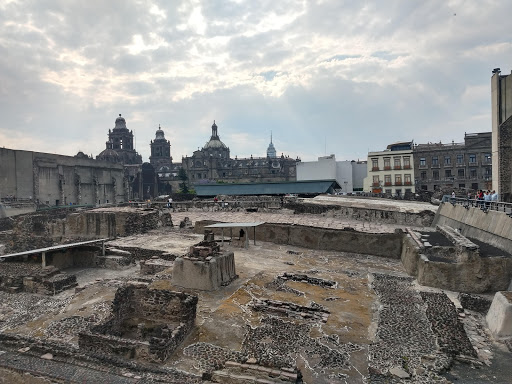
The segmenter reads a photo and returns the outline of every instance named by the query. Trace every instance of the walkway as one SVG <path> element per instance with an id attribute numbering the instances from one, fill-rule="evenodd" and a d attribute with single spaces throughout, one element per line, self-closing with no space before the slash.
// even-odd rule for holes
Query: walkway
<path id="1" fill-rule="evenodd" d="M 361 232 L 378 233 L 393 233 L 397 228 L 404 229 L 411 225 L 399 225 L 351 220 L 347 218 L 343 219 L 311 214 L 305 214 L 295 215 L 292 213 L 268 212 L 228 212 L 218 211 L 214 212 L 210 211 L 186 211 L 184 212 L 171 212 L 174 225 L 179 225 L 180 221 L 187 217 L 193 222 L 197 221 L 208 220 L 223 222 L 261 222 L 283 224 L 289 224 L 336 229 L 341 229 L 349 227 Z"/>

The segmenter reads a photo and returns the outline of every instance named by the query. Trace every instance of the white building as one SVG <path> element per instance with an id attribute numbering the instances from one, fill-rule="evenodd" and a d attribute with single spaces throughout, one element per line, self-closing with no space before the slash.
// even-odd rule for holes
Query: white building
<path id="1" fill-rule="evenodd" d="M 320 157 L 319 156 L 318 161 L 308 162 L 298 162 L 296 166 L 297 174 L 297 181 L 316 180 L 336 180 L 341 187 L 341 193 L 352 193 L 360 184 L 362 188 L 362 182 L 366 172 L 366 166 L 364 163 L 352 161 L 336 161 L 334 154 L 328 156 Z M 358 175 L 356 179 L 354 179 L 354 175 Z M 361 167 L 365 168 L 363 173 Z M 353 171 L 355 168 L 356 172 Z"/>
<path id="2" fill-rule="evenodd" d="M 364 181 L 364 192 L 377 193 L 383 193 L 400 196 L 408 192 L 415 193 L 414 179 L 413 142 L 399 142 L 388 146 L 386 150 L 378 152 L 368 152 L 367 175 Z"/>

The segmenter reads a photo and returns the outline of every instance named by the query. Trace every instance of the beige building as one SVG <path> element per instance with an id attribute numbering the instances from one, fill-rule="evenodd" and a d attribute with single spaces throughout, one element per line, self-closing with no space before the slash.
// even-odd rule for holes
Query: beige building
<path id="1" fill-rule="evenodd" d="M 367 176 L 364 180 L 363 191 L 371 193 L 383 193 L 395 196 L 402 196 L 406 193 L 415 193 L 414 179 L 413 142 L 399 142 L 388 146 L 386 150 L 378 152 L 368 152 Z"/>
<path id="2" fill-rule="evenodd" d="M 495 68 L 491 80 L 492 129 L 492 188 L 497 191 L 501 201 L 512 202 L 512 102 L 512 74 L 506 75 L 501 75 L 500 68 Z"/>

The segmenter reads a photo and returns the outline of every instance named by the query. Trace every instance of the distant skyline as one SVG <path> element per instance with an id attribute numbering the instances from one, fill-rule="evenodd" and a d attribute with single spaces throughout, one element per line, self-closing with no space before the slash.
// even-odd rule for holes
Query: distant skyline
<path id="1" fill-rule="evenodd" d="M 392 142 L 413 140 L 418 143 L 464 141 L 464 133 L 491 132 L 490 80 L 493 68 L 500 67 L 504 75 L 512 72 L 512 29 L 509 25 L 512 1 L 400 0 L 358 2 L 337 0 L 298 1 L 200 0 L 169 1 L 121 0 L 99 1 L 47 0 L 0 0 L 0 147 L 72 155 L 80 151 L 95 157 L 104 149 L 108 132 L 120 112 L 136 137 L 136 150 L 149 162 L 150 145 L 160 124 L 170 142 L 174 163 L 208 142 L 214 119 L 221 139 L 230 149 L 232 157 L 265 156 L 272 132 L 276 152 L 310 161 L 333 153 L 338 160 L 365 160 L 369 151 L 381 151 Z"/>

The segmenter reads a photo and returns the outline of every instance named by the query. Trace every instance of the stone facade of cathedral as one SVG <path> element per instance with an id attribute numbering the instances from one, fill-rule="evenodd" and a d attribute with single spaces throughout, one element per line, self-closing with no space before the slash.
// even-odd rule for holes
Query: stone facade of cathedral
<path id="1" fill-rule="evenodd" d="M 218 132 L 218 126 L 213 122 L 212 129 L 212 133 L 209 141 L 205 144 L 203 148 L 195 151 L 192 156 L 183 157 L 181 165 L 187 173 L 189 184 L 217 182 L 232 183 L 269 182 L 296 181 L 296 164 L 300 159 L 293 159 L 282 155 L 277 158 L 275 149 L 271 139 L 267 152 L 267 157 L 231 158 L 229 148 L 220 139 Z"/>

